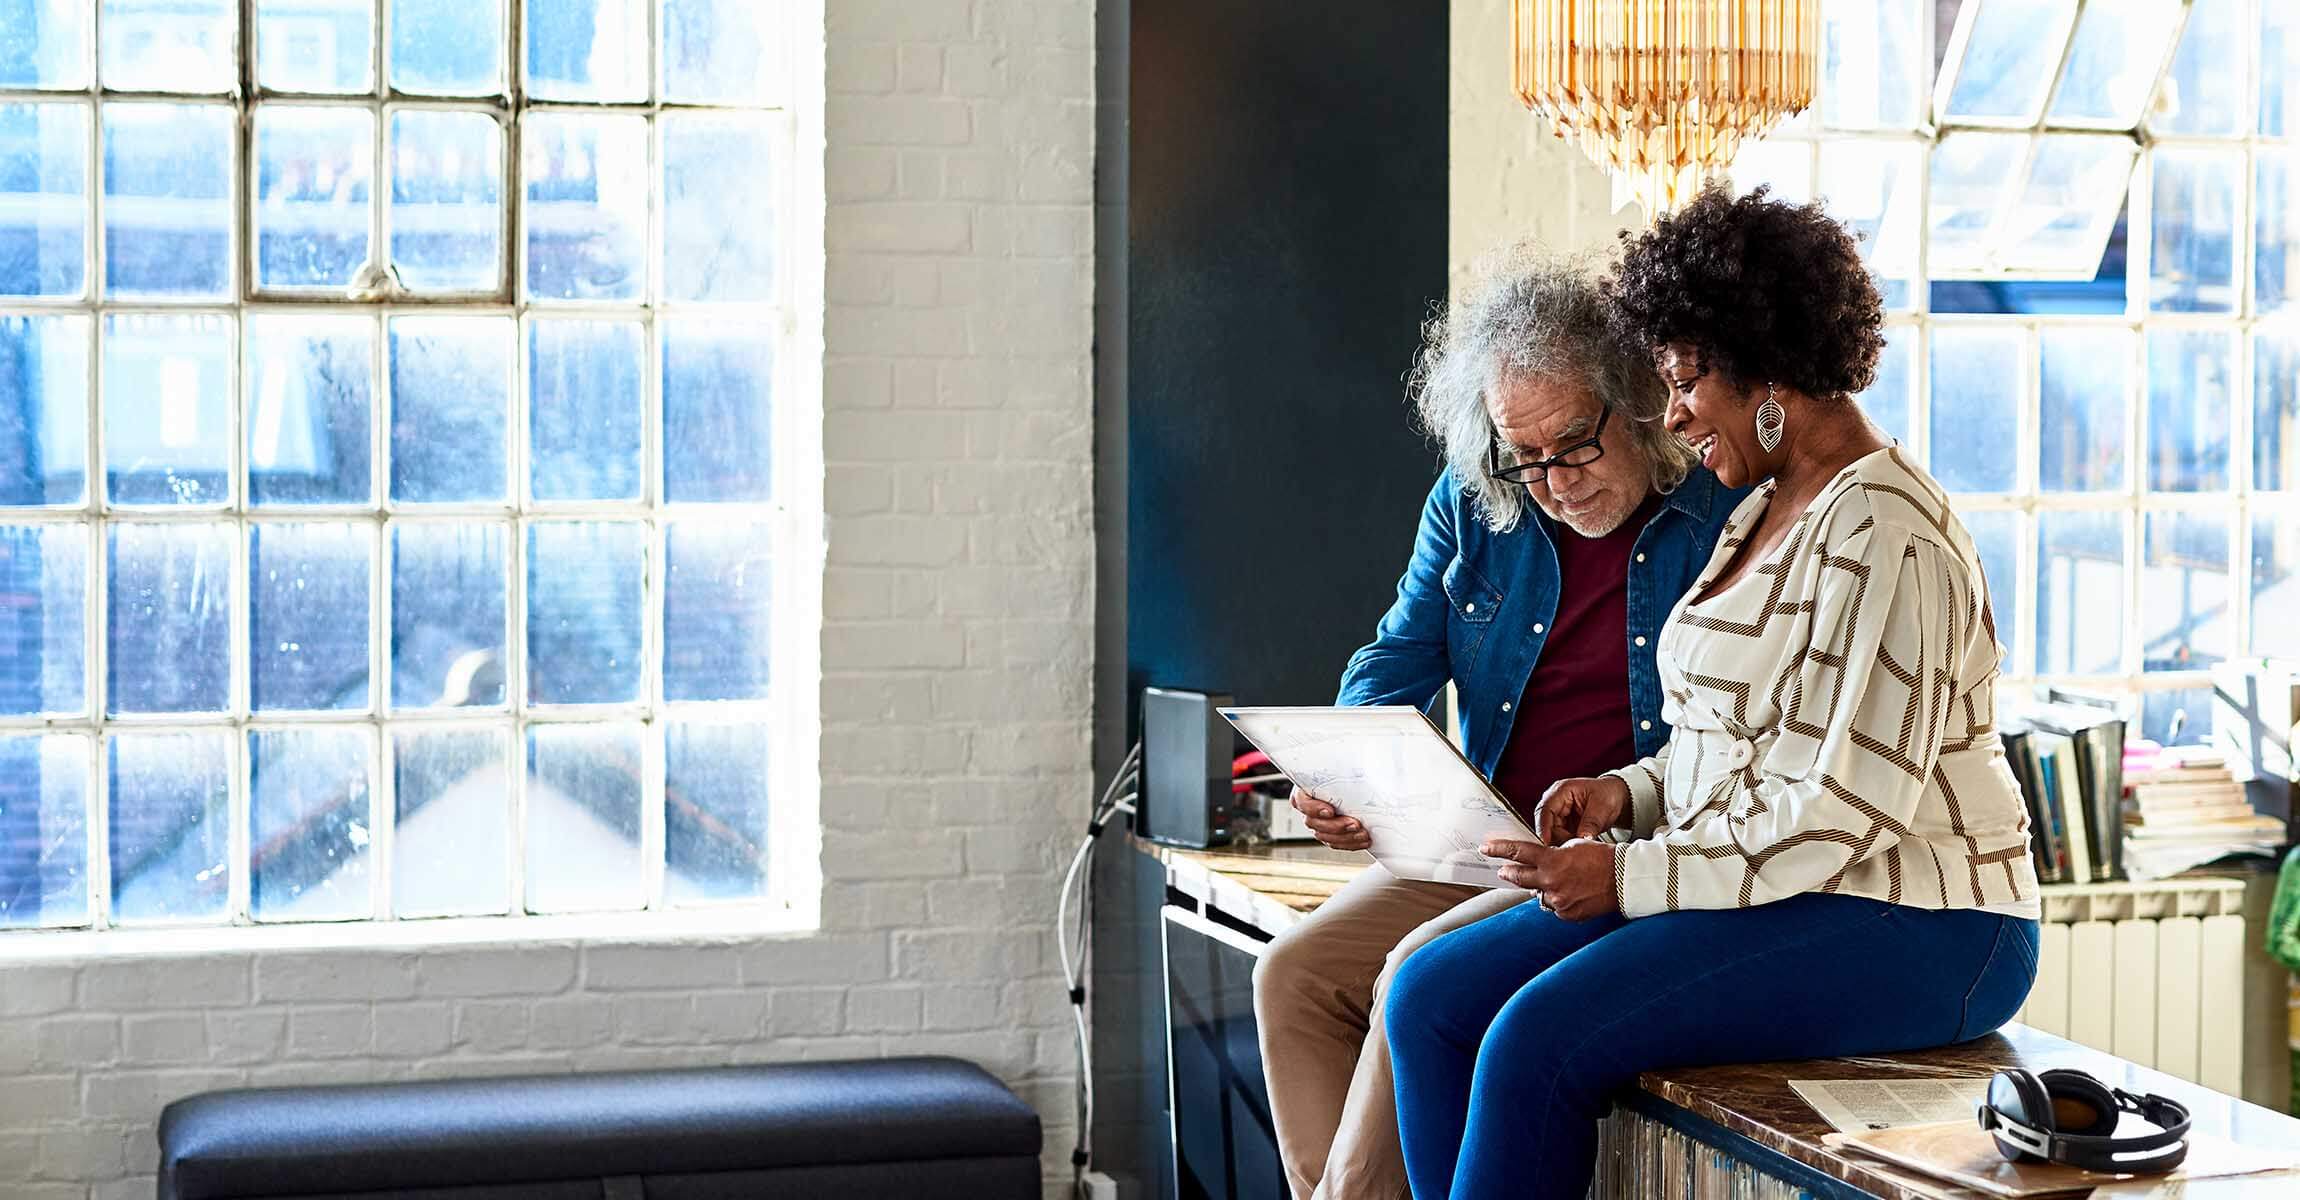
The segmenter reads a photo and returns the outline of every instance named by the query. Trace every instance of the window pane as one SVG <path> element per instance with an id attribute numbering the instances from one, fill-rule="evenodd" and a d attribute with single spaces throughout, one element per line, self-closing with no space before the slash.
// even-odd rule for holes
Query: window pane
<path id="1" fill-rule="evenodd" d="M 1911 435 L 1910 420 L 1911 397 L 1915 383 L 1914 357 L 1918 336 L 1917 327 L 1906 325 L 1887 325 L 1884 329 L 1885 341 L 1871 386 L 1856 398 L 1866 415 L 1897 443 L 1906 445 Z"/>
<path id="2" fill-rule="evenodd" d="M 2300 491 L 2300 333 L 2290 330 L 2276 330 L 2255 336 L 2253 452 L 2252 488 L 2257 491 Z"/>
<path id="3" fill-rule="evenodd" d="M 2300 298 L 2300 206 L 2295 206 L 2296 157 L 2289 151 L 2263 147 L 2255 157 L 2254 220 L 2255 247 L 2254 280 L 2255 309 L 2263 314 L 2292 307 Z"/>
<path id="4" fill-rule="evenodd" d="M 2006 214 L 1995 233 L 1994 258 L 2006 268 L 2089 281 L 2096 275 L 2106 243 L 2126 197 L 2135 151 L 2134 143 L 2120 135 L 2046 134 L 2039 138 L 2027 182 L 2015 207 Z"/>
<path id="5" fill-rule="evenodd" d="M 640 699 L 646 539 L 644 526 L 637 522 L 540 522 L 528 528 L 527 595 L 527 648 L 528 698 L 534 703 L 624 703 Z"/>
<path id="6" fill-rule="evenodd" d="M 727 724 L 674 723 L 665 729 L 665 800 L 666 898 L 673 903 L 754 898 L 765 895 L 768 871 L 770 730 L 761 723 Z"/>
<path id="7" fill-rule="evenodd" d="M 254 918 L 263 921 L 336 920 L 368 917 L 372 912 L 368 849 L 371 843 L 373 738 L 367 729 L 322 728 L 258 730 L 249 733 L 251 898 Z"/>
<path id="8" fill-rule="evenodd" d="M 1833 128 L 1914 128 L 1923 118 L 1924 100 L 1929 96 L 1930 63 L 1923 61 L 1923 21 L 1930 12 L 1921 0 L 1826 0 L 1823 8 L 1826 40 L 1820 98 L 1822 122 Z"/>
<path id="9" fill-rule="evenodd" d="M 367 110 L 340 107 L 306 108 L 266 105 L 256 111 L 257 201 L 252 218 L 258 253 L 257 280 L 259 287 L 344 289 L 369 258 L 372 228 L 373 117 Z"/>
<path id="10" fill-rule="evenodd" d="M 1921 143 L 1854 142 L 1830 145 L 1821 158 L 1820 190 L 1830 214 L 1850 226 L 1859 239 L 1863 259 L 1876 275 L 1887 310 L 1905 310 L 1911 303 L 1911 281 L 1917 276 L 1917 241 L 1924 147 Z"/>
<path id="11" fill-rule="evenodd" d="M 500 287 L 503 235 L 501 126 L 485 113 L 409 110 L 392 116 L 392 166 L 391 255 L 403 285 L 414 291 L 490 291 Z"/>
<path id="12" fill-rule="evenodd" d="M 75 735 L 0 735 L 0 930 L 81 925 L 90 921 L 87 869 L 88 741 Z"/>
<path id="13" fill-rule="evenodd" d="M 81 316 L 0 316 L 0 504 L 15 506 L 79 505 L 86 495 L 89 322 Z"/>
<path id="14" fill-rule="evenodd" d="M 235 54 L 237 17 L 235 0 L 103 0 L 100 19 L 102 83 L 111 90 L 221 93 L 231 89 L 236 73 Z"/>
<path id="15" fill-rule="evenodd" d="M 2032 120 L 2042 104 L 2069 34 L 2076 7 L 2076 0 L 1991 0 L 1978 6 L 1971 34 L 1945 110 L 1954 118 L 2011 120 L 2024 124 Z"/>
<path id="16" fill-rule="evenodd" d="M 781 13 L 754 0 L 662 0 L 660 20 L 661 54 L 660 75 L 664 100 L 687 103 L 760 104 L 769 102 L 780 82 L 781 65 L 771 27 Z"/>
<path id="17" fill-rule="evenodd" d="M 502 0 L 390 0 L 391 79 L 396 90 L 437 95 L 495 95 L 503 91 L 505 20 Z"/>
<path id="18" fill-rule="evenodd" d="M 2194 0 L 2171 67 L 2161 85 L 2149 123 L 2151 130 L 2161 133 L 2234 135 L 2243 131 L 2246 119 L 2247 0 Z"/>
<path id="19" fill-rule="evenodd" d="M 513 324 L 507 317 L 396 317 L 389 324 L 392 425 L 390 478 L 392 499 L 407 502 L 505 501 L 508 392 L 512 376 Z"/>
<path id="20" fill-rule="evenodd" d="M 79 296 L 85 291 L 86 280 L 88 108 L 72 103 L 0 103 L 0 295 Z M 7 35 L 0 32 L 0 48 Z"/>
<path id="21" fill-rule="evenodd" d="M 9 20 L 0 24 L 0 88 L 45 88 L 77 90 L 85 87 L 89 29 L 87 0 L 18 0 Z"/>
<path id="22" fill-rule="evenodd" d="M 0 658 L 0 715 L 80 715 L 86 711 L 86 602 L 88 582 L 88 530 L 80 524 L 0 525 L 0 625 L 0 644 L 8 648 Z"/>
<path id="23" fill-rule="evenodd" d="M 2135 125 L 2148 101 L 2169 40 L 2181 16 L 2181 0 L 2137 0 L 2125 3 L 2089 3 L 2082 13 L 2049 117 L 2054 123 L 2069 122 L 2129 128 Z"/>
<path id="24" fill-rule="evenodd" d="M 2045 512 L 2038 513 L 2037 622 L 2037 671 L 2047 674 L 2115 673 L 2121 669 L 2122 657 L 2125 547 L 2122 515 L 2114 512 Z"/>
<path id="25" fill-rule="evenodd" d="M 528 0 L 524 14 L 527 90 L 535 99 L 628 101 L 646 98 L 647 84 L 646 50 L 648 43 L 646 0 Z"/>
<path id="26" fill-rule="evenodd" d="M 2230 583 L 2229 520 L 2220 513 L 2147 513 L 2143 525 L 2143 564 L 2140 599 L 2143 667 L 2144 671 L 2201 669 L 2224 659 L 2234 642 L 2232 613 L 2234 593 Z"/>
<path id="27" fill-rule="evenodd" d="M 635 500 L 640 496 L 643 412 L 644 331 L 639 323 L 629 321 L 537 319 L 529 330 L 530 493 L 538 501 Z"/>
<path id="28" fill-rule="evenodd" d="M 235 530 L 230 524 L 113 524 L 109 526 L 108 707 L 111 713 L 217 712 L 230 708 L 230 620 Z"/>
<path id="29" fill-rule="evenodd" d="M 135 505 L 215 505 L 229 500 L 232 331 L 229 317 L 214 315 L 114 314 L 105 318 L 103 349 L 103 421 L 108 496 L 116 503 Z"/>
<path id="30" fill-rule="evenodd" d="M 115 297 L 225 298 L 231 287 L 232 178 L 234 169 L 235 113 L 231 107 L 109 103 L 103 107 L 104 162 L 103 216 L 106 289 Z"/>
<path id="31" fill-rule="evenodd" d="M 1760 186 L 1768 187 L 1774 198 L 1802 204 L 1813 198 L 1813 143 L 1781 138 L 1745 141 L 1734 158 L 1729 173 L 1736 191 L 1745 194 Z"/>
<path id="32" fill-rule="evenodd" d="M 643 768 L 639 725 L 632 724 L 533 725 L 528 731 L 525 821 L 526 907 L 537 913 L 637 908 L 643 900 L 639 850 Z"/>
<path id="33" fill-rule="evenodd" d="M 2021 513 L 2008 510 L 1985 510 L 1958 514 L 1972 540 L 1981 565 L 1996 639 L 2006 652 L 2003 669 L 2012 674 L 2026 674 L 2026 664 L 2020 660 L 2016 631 L 2018 615 L 2017 552 L 2020 533 Z"/>
<path id="34" fill-rule="evenodd" d="M 2015 488 L 2021 382 L 2025 373 L 2022 330 L 1939 324 L 1932 330 L 1930 352 L 1931 389 L 1930 468 L 1935 477 L 1951 492 L 2004 493 Z"/>
<path id="35" fill-rule="evenodd" d="M 2269 3 L 2260 5 L 2259 61 L 2260 65 L 2258 133 L 2280 138 L 2300 129 L 2300 89 L 2290 85 L 2300 74 L 2300 6 Z"/>
<path id="36" fill-rule="evenodd" d="M 779 173 L 774 153 L 781 118 L 766 114 L 689 113 L 663 116 L 664 193 L 663 290 L 671 300 L 764 301 L 774 299 Z"/>
<path id="37" fill-rule="evenodd" d="M 181 733 L 115 733 L 108 738 L 109 836 L 112 919 L 122 924 L 219 920 L 228 916 L 229 890 L 227 807 L 235 736 L 229 730 Z"/>
<path id="38" fill-rule="evenodd" d="M 663 339 L 663 452 L 666 498 L 672 501 L 764 501 L 771 498 L 771 428 L 773 389 L 773 330 L 768 326 L 746 323 L 677 319 L 660 322 Z"/>
<path id="39" fill-rule="evenodd" d="M 2213 701 L 2211 688 L 2149 691 L 2142 696 L 2141 737 L 2167 745 L 2195 745 L 2210 744 L 2213 733 Z"/>
<path id="40" fill-rule="evenodd" d="M 2162 491 L 2220 491 L 2230 487 L 2229 423 L 2233 414 L 2234 336 L 2219 330 L 2157 330 L 2149 334 L 2148 489 Z"/>
<path id="41" fill-rule="evenodd" d="M 646 283 L 644 248 L 648 210 L 648 131 L 643 117 L 552 114 L 526 115 L 521 126 L 525 194 L 526 286 L 533 297 L 543 299 L 638 299 Z"/>
<path id="42" fill-rule="evenodd" d="M 371 317 L 315 315 L 251 315 L 248 325 L 246 455 L 250 499 L 258 505 L 369 504 L 373 498 L 371 451 L 375 326 Z"/>
<path id="43" fill-rule="evenodd" d="M 2241 152 L 2183 147 L 2161 147 L 2153 151 L 2153 194 L 2150 302 L 2154 311 L 2234 312 L 2237 303 L 2238 277 L 2235 264 L 2241 251 L 2237 201 L 2245 171 Z"/>
<path id="44" fill-rule="evenodd" d="M 373 91 L 374 0 L 257 0 L 258 82 L 265 89 L 295 92 L 336 93 L 367 93 Z"/>
<path id="45" fill-rule="evenodd" d="M 263 523 L 250 529 L 250 594 L 251 702 L 257 710 L 324 710 L 365 709 L 369 701 L 369 642 L 372 544 L 371 523 Z"/>
<path id="46" fill-rule="evenodd" d="M 395 835 L 392 895 L 395 914 L 402 917 L 504 914 L 510 906 L 508 731 L 497 729 L 406 729 L 394 733 Z"/>
<path id="47" fill-rule="evenodd" d="M 1932 148 L 1929 271 L 1935 277 L 1977 270 L 1990 264 L 1991 231 L 1999 213 L 2008 207 L 2029 148 L 2030 138 L 2022 134 L 1983 132 L 1954 132 L 1943 135 Z"/>
<path id="48" fill-rule="evenodd" d="M 2300 621 L 2293 616 L 2300 613 L 2300 515 L 2257 510 L 2251 519 L 2250 540 L 2252 604 L 2249 654 L 2266 657 L 2300 658 Z"/>
<path id="49" fill-rule="evenodd" d="M 2125 450 L 2133 350 L 2131 334 L 2126 329 L 2047 325 L 2040 332 L 2041 398 L 2039 487 L 2047 492 L 2114 491 L 2126 487 Z"/>
<path id="50" fill-rule="evenodd" d="M 667 564 L 663 640 L 663 697 L 670 701 L 760 699 L 767 695 L 771 664 L 772 544 L 768 526 L 751 523 L 726 524 L 696 520 L 672 522 L 666 528 Z"/>
<path id="51" fill-rule="evenodd" d="M 505 699 L 506 551 L 504 529 L 498 525 L 451 523 L 395 523 L 392 528 L 393 562 L 392 704 L 404 708 L 502 705 Z"/>

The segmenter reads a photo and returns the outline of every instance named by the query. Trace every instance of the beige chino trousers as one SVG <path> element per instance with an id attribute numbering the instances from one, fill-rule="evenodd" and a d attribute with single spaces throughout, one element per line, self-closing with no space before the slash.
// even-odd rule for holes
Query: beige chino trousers
<path id="1" fill-rule="evenodd" d="M 1279 1148 L 1294 1200 L 1395 1200 L 1410 1194 L 1399 1145 L 1390 1059 L 1383 1033 L 1382 1003 L 1390 978 L 1408 955 L 1437 936 L 1512 907 L 1532 894 L 1517 888 L 1492 889 L 1400 879 L 1371 864 L 1304 920 L 1266 945 L 1254 973 L 1254 1000 L 1262 1059 Z"/>

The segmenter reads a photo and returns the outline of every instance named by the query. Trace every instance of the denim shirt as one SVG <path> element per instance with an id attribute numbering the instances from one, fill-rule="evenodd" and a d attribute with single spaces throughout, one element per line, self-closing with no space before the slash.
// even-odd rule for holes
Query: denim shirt
<path id="1" fill-rule="evenodd" d="M 1354 653 L 1342 677 L 1338 705 L 1409 704 L 1429 711 L 1447 680 L 1456 682 L 1466 757 L 1490 778 L 1510 737 L 1517 707 L 1556 615 L 1561 579 L 1549 520 L 1535 509 L 1510 532 L 1495 534 L 1485 526 L 1466 490 L 1442 474 L 1425 501 L 1415 545 L 1395 602 L 1379 622 L 1374 641 Z M 1637 537 L 1627 579 L 1628 682 L 1637 756 L 1652 756 L 1667 739 L 1655 653 L 1660 628 L 1677 601 L 1694 583 L 1745 490 L 1726 489 L 1698 465 L 1663 502 Z"/>

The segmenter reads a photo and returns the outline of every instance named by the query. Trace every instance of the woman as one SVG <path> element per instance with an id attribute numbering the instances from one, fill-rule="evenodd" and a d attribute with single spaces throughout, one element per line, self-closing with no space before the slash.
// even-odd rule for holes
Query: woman
<path id="1" fill-rule="evenodd" d="M 1597 778 L 1562 780 L 1544 794 L 1533 841 L 1489 843 L 1506 879 L 1540 899 L 1439 938 L 1412 956 L 1395 976 L 1387 1016 L 1408 1174 L 1416 1197 L 1584 1197 L 1592 1173 L 1596 1123 L 1611 1093 L 1651 1067 L 1892 1052 L 1980 1037 L 2012 1017 L 2034 979 L 2039 911 L 2023 808 L 1995 733 L 1993 687 L 2000 652 L 1974 547 L 1938 485 L 1867 419 L 1850 397 L 1869 385 L 1881 346 L 1881 304 L 1849 234 L 1818 208 L 1711 189 L 1627 244 L 1607 294 L 1624 337 L 1651 348 L 1673 397 L 1665 419 L 1727 487 L 1759 485 L 1736 509 L 1698 582 L 1655 633 L 1671 738 L 1655 756 Z"/>

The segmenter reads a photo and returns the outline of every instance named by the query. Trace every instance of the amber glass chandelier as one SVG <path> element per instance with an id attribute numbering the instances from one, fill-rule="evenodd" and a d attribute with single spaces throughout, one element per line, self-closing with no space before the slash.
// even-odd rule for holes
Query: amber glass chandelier
<path id="1" fill-rule="evenodd" d="M 1614 177 L 1616 199 L 1635 198 L 1649 216 L 1691 196 L 1708 172 L 1728 166 L 1743 138 L 1759 136 L 1784 117 L 1804 109 L 1815 97 L 1821 0 L 1512 0 L 1513 87 L 1525 105 L 1549 117 L 1559 137 L 1568 137 Z"/>

